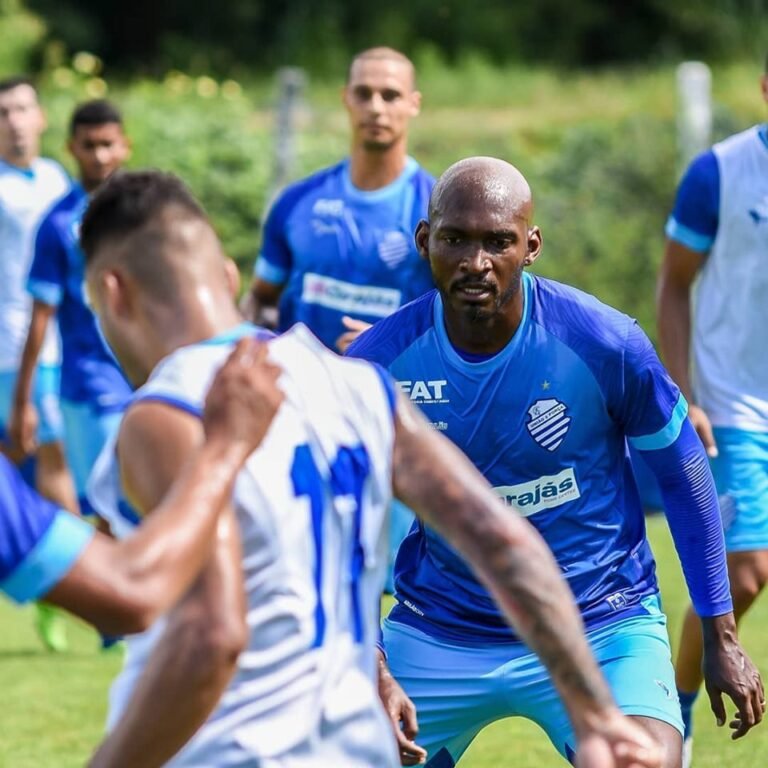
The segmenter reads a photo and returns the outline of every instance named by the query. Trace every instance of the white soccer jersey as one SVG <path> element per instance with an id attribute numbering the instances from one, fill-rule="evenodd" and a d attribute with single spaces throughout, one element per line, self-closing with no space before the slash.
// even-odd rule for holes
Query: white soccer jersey
<path id="1" fill-rule="evenodd" d="M 30 320 L 32 300 L 26 289 L 27 276 L 31 265 L 36 230 L 44 214 L 69 188 L 70 182 L 62 167 L 53 160 L 39 158 L 34 161 L 28 173 L 0 160 L 0 371 L 17 371 Z M 50 324 L 41 356 L 41 362 L 52 364 L 58 362 L 58 338 L 54 324 Z"/>
<path id="2" fill-rule="evenodd" d="M 717 235 L 701 271 L 696 292 L 693 347 L 694 363 L 694 388 L 698 402 L 708 414 L 713 424 L 750 430 L 768 431 L 768 356 L 765 352 L 765 335 L 768 324 L 768 149 L 759 137 L 757 126 L 714 145 L 720 174 L 720 203 Z"/>
<path id="3" fill-rule="evenodd" d="M 390 726 L 379 703 L 375 679 L 375 642 L 378 635 L 379 604 L 387 562 L 386 511 L 391 497 L 394 391 L 383 373 L 366 362 L 343 359 L 325 349 L 302 325 L 269 343 L 270 357 L 284 369 L 279 383 L 287 396 L 260 448 L 251 456 L 237 480 L 234 499 L 241 530 L 250 637 L 235 676 L 216 711 L 186 748 L 170 764 L 174 766 L 394 766 L 399 765 Z M 231 335 L 177 350 L 158 365 L 146 385 L 137 391 L 136 400 L 155 399 L 198 414 L 213 375 L 232 349 Z M 92 502 L 112 523 L 119 536 L 132 528 L 120 511 L 115 454 L 113 447 L 102 455 L 91 481 Z M 124 671 L 112 687 L 110 723 L 116 722 L 163 626 L 129 639 Z M 252 333 L 252 326 L 237 333 Z"/>

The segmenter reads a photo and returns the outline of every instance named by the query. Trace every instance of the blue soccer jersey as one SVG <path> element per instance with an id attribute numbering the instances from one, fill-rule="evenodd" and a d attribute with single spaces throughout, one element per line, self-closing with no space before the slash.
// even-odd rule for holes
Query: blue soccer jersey
<path id="1" fill-rule="evenodd" d="M 433 291 L 367 331 L 347 352 L 376 362 L 389 369 L 413 403 L 417 404 L 435 427 L 459 446 L 488 480 L 504 504 L 529 520 L 548 542 L 589 626 L 645 612 L 642 599 L 657 592 L 654 561 L 645 534 L 644 519 L 628 456 L 627 440 L 643 451 L 663 449 L 676 440 L 688 407 L 659 361 L 647 337 L 632 320 L 580 291 L 524 274 L 524 317 L 515 335 L 502 351 L 487 359 L 469 360 L 453 347 L 444 328 L 442 301 Z M 506 642 L 516 639 L 487 593 L 453 549 L 434 532 L 417 521 L 402 544 L 395 567 L 396 606 L 390 618 L 420 627 L 435 635 L 458 641 Z"/>
<path id="2" fill-rule="evenodd" d="M 69 193 L 50 210 L 41 223 L 36 238 L 34 256 L 26 288 L 36 300 L 57 308 L 57 315 L 62 344 L 61 398 L 76 403 L 87 403 L 100 412 L 121 410 L 130 395 L 131 389 L 110 351 L 106 347 L 97 328 L 95 318 L 85 301 L 84 290 L 85 268 L 83 255 L 79 246 L 79 233 L 80 221 L 88 203 L 88 197 L 81 185 L 75 184 Z"/>
<path id="3" fill-rule="evenodd" d="M 418 254 L 414 241 L 415 228 L 420 219 L 426 217 L 429 196 L 435 180 L 410 157 L 402 174 L 393 183 L 374 191 L 359 190 L 351 182 L 348 159 L 291 186 L 277 199 L 265 222 L 262 251 L 256 265 L 256 275 L 269 282 L 284 286 L 279 305 L 281 331 L 298 322 L 304 322 L 325 345 L 333 348 L 338 337 L 345 332 L 341 320 L 344 315 L 374 323 L 434 287 L 428 265 Z"/>
<path id="4" fill-rule="evenodd" d="M 0 590 L 19 603 L 43 596 L 64 577 L 82 553 L 94 534 L 94 529 L 83 521 L 42 498 L 25 483 L 14 466 L 0 453 Z"/>

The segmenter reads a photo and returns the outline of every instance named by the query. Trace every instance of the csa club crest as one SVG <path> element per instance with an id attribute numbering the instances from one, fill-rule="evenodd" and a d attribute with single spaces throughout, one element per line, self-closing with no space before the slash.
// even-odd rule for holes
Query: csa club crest
<path id="1" fill-rule="evenodd" d="M 543 448 L 551 452 L 555 451 L 562 443 L 570 427 L 571 417 L 567 415 L 567 405 L 555 399 L 543 399 L 535 402 L 528 410 L 529 418 L 526 427 L 533 439 Z"/>

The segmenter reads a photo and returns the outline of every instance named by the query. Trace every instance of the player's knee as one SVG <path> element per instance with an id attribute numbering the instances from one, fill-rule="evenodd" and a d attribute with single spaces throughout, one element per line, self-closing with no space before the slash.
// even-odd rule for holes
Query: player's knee
<path id="1" fill-rule="evenodd" d="M 735 615 L 740 616 L 749 609 L 764 588 L 768 580 L 768 569 L 758 567 L 756 563 L 754 567 L 747 568 L 743 567 L 735 571 L 731 578 L 731 590 Z"/>

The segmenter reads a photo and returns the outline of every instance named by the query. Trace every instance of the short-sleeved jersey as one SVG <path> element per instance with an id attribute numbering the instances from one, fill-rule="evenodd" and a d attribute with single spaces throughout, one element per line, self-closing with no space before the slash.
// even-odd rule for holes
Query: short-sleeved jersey
<path id="1" fill-rule="evenodd" d="M 94 534 L 94 529 L 86 523 L 41 497 L 25 483 L 18 471 L 5 457 L 0 454 L 0 591 L 18 602 L 26 602 L 44 595 L 63 578 L 82 553 Z"/>
<path id="2" fill-rule="evenodd" d="M 9 371 L 18 368 L 29 325 L 32 301 L 24 288 L 32 257 L 35 233 L 43 215 L 57 199 L 67 192 L 70 180 L 59 164 L 49 159 L 36 159 L 29 169 L 19 169 L 0 160 L 0 370 Z M 41 361 L 50 364 L 58 363 L 58 341 L 54 327 L 49 329 L 41 356 Z"/>
<path id="3" fill-rule="evenodd" d="M 649 341 L 632 319 L 573 288 L 524 274 L 524 316 L 514 336 L 500 352 L 486 360 L 470 363 L 452 346 L 444 326 L 442 301 L 437 291 L 422 297 L 364 333 L 347 352 L 387 367 L 414 404 L 418 405 L 434 426 L 457 445 L 487 479 L 509 511 L 525 516 L 545 538 L 574 594 L 586 624 L 591 626 L 645 612 L 641 600 L 657 591 L 654 562 L 645 534 L 643 515 L 628 455 L 627 438 L 641 450 L 664 448 L 675 440 L 688 407 L 656 356 Z M 415 625 L 435 635 L 462 642 L 507 642 L 516 639 L 489 596 L 454 550 L 436 533 L 417 520 L 401 546 L 395 565 L 396 606 L 391 617 Z"/>
<path id="4" fill-rule="evenodd" d="M 379 369 L 361 361 L 347 361 L 329 352 L 301 325 L 289 332 L 269 342 L 270 358 L 284 369 L 279 383 L 286 396 L 260 448 L 252 455 L 236 481 L 234 504 L 241 531 L 250 636 L 234 678 L 214 715 L 170 765 L 225 765 L 222 739 L 234 739 L 258 764 L 260 758 L 274 757 L 316 734 L 319 739 L 328 721 L 366 711 L 378 722 L 378 753 L 369 765 L 398 765 L 389 726 L 378 701 L 375 684 L 375 643 L 378 636 L 378 608 L 387 560 L 386 515 L 391 490 L 391 459 L 394 436 L 394 383 Z M 254 333 L 254 326 L 244 326 L 226 335 L 176 351 L 159 364 L 146 384 L 136 392 L 134 402 L 153 400 L 199 415 L 212 377 L 230 352 L 235 337 Z M 91 503 L 112 523 L 117 535 L 128 535 L 136 523 L 113 481 L 119 476 L 113 447 L 106 447 L 91 477 Z M 130 638 L 126 666 L 111 692 L 110 723 L 117 720 L 161 628 Z M 338 764 L 359 764 L 343 758 Z"/>
<path id="5" fill-rule="evenodd" d="M 86 303 L 84 294 L 85 262 L 79 243 L 80 223 L 88 203 L 88 195 L 80 184 L 74 184 L 71 190 L 53 206 L 40 223 L 35 242 L 34 255 L 27 282 L 27 289 L 34 298 L 57 309 L 57 316 L 62 345 L 61 397 L 71 401 L 88 403 L 100 412 L 119 410 L 130 396 L 131 389 L 116 361 L 105 345 L 97 328 L 95 317 Z"/>
<path id="6" fill-rule="evenodd" d="M 681 182 L 673 211 L 667 223 L 666 232 L 670 238 L 693 250 L 706 255 L 695 289 L 693 333 L 693 387 L 697 402 L 708 414 L 713 425 L 768 432 L 768 360 L 759 341 L 768 325 L 768 175 L 768 126 L 762 125 L 732 136 L 694 160 Z"/>
<path id="7" fill-rule="evenodd" d="M 340 319 L 345 315 L 374 323 L 433 287 L 429 266 L 416 251 L 414 233 L 418 221 L 426 216 L 429 196 L 435 180 L 409 157 L 405 169 L 397 180 L 379 190 L 361 191 L 351 183 L 348 159 L 288 187 L 273 205 L 265 223 L 262 248 L 256 267 L 256 275 L 267 281 L 285 286 L 279 303 L 280 329 L 285 330 L 297 322 L 304 322 L 325 345 L 333 349 L 338 338 L 345 330 Z"/>

